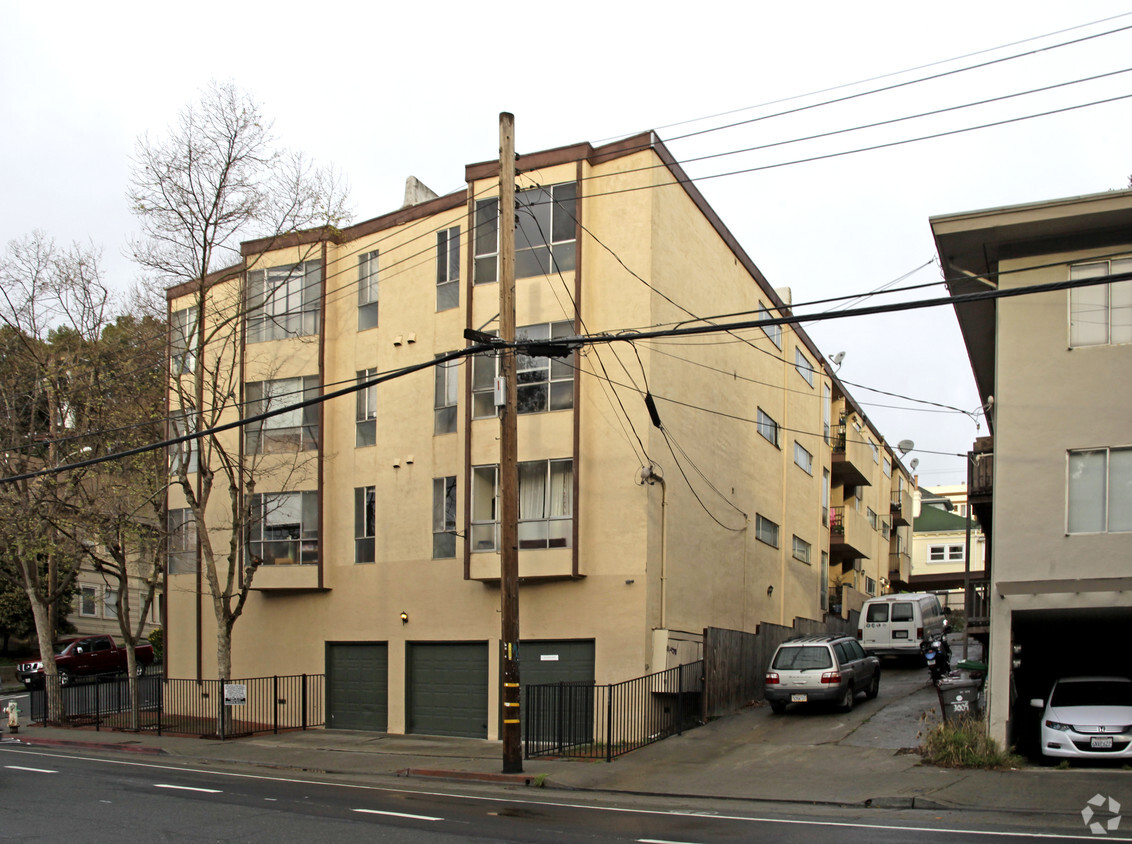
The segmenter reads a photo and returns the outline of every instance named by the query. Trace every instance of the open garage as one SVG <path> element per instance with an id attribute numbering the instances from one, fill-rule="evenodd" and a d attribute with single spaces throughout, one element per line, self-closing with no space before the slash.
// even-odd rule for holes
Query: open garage
<path id="1" fill-rule="evenodd" d="M 1010 740 L 1019 752 L 1036 760 L 1040 755 L 1038 736 L 1040 710 L 1030 707 L 1030 699 L 1037 698 L 1045 699 L 1055 681 L 1061 676 L 1112 675 L 1132 677 L 1132 652 L 1123 646 L 1132 627 L 1132 607 L 1109 607 L 1017 611 L 1012 615 L 1013 657 L 1018 663 L 1013 673 L 1014 689 Z"/>

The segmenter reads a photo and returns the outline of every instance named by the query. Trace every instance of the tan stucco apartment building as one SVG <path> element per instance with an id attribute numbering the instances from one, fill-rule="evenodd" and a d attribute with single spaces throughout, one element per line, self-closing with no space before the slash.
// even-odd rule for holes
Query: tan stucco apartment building
<path id="1" fill-rule="evenodd" d="M 789 309 L 658 140 L 646 134 L 600 147 L 582 144 L 519 157 L 515 318 L 520 338 L 539 339 L 615 333 L 614 342 L 584 343 L 567 358 L 521 356 L 518 365 L 519 556 L 522 682 L 575 680 L 618 682 L 698 658 L 705 626 L 755 631 L 762 622 L 790 625 L 797 616 L 821 621 L 831 601 L 845 614 L 890 581 L 896 536 L 908 547 L 911 478 L 857 404 L 845 393 L 811 339 L 791 325 L 768 325 L 686 338 L 634 339 L 634 331 L 733 320 L 789 316 Z M 468 165 L 465 190 L 438 197 L 418 187 L 402 209 L 339 231 L 302 233 L 283 243 L 246 243 L 244 267 L 217 277 L 204 316 L 205 334 L 247 302 L 247 316 L 213 337 L 248 414 L 419 365 L 422 369 L 247 428 L 242 448 L 262 466 L 241 575 L 254 567 L 253 590 L 233 635 L 234 677 L 326 673 L 328 727 L 498 737 L 500 680 L 499 429 L 495 401 L 496 359 L 488 353 L 431 366 L 436 357 L 466 348 L 465 331 L 498 331 L 497 236 L 498 162 Z M 175 531 L 168 595 L 168 672 L 174 677 L 215 676 L 215 625 L 190 526 Z M 168 291 L 172 325 L 194 324 L 192 289 Z M 185 519 L 184 502 L 173 491 L 171 524 Z M 645 393 L 652 396 L 662 429 L 651 421 Z"/>
<path id="2" fill-rule="evenodd" d="M 990 575 L 989 725 L 994 738 L 1031 750 L 1037 738 L 1036 714 L 1028 700 L 1045 696 L 1057 675 L 1132 674 L 1132 660 L 1122 646 L 1132 625 L 1132 389 L 1132 190 L 936 217 L 931 222 L 979 392 L 986 405 L 994 442 L 972 451 L 972 503 L 989 541 L 986 562 Z M 997 291 L 1008 295 L 1039 284 L 1088 284 L 981 301 L 961 301 L 963 294 Z M 982 504 L 977 498 L 993 466 L 993 498 Z"/>

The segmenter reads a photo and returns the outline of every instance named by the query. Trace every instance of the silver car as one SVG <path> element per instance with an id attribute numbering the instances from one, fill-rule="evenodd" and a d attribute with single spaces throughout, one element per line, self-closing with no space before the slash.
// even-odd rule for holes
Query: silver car
<path id="1" fill-rule="evenodd" d="M 852 710 L 856 695 L 863 693 L 872 700 L 879 693 L 880 663 L 879 657 L 868 655 L 854 637 L 825 635 L 793 638 L 783 643 L 777 648 L 765 677 L 764 695 L 775 713 L 782 713 L 790 703 L 828 702 L 837 704 L 843 711 Z"/>
<path id="2" fill-rule="evenodd" d="M 1031 706 L 1043 709 L 1040 731 L 1042 752 L 1046 757 L 1106 759 L 1126 759 L 1132 756 L 1132 680 L 1123 676 L 1064 677 L 1055 683 L 1047 700 L 1031 699 Z"/>

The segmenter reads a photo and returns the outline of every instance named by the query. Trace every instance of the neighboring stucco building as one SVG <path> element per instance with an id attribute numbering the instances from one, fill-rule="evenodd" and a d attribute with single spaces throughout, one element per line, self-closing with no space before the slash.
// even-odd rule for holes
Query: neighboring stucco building
<path id="1" fill-rule="evenodd" d="M 917 490 L 919 505 L 916 511 L 909 585 L 913 591 L 929 591 L 937 593 L 944 607 L 957 611 L 964 610 L 964 581 L 981 584 L 985 579 L 985 539 L 976 518 L 967 519 L 967 497 L 965 485 Z M 969 535 L 971 565 L 966 565 L 968 531 Z"/>
<path id="2" fill-rule="evenodd" d="M 1113 192 L 939 217 L 930 220 L 981 399 L 987 406 L 994 447 L 985 442 L 972 453 L 972 503 L 989 541 L 987 564 L 990 574 L 989 726 L 994 738 L 1030 749 L 1038 731 L 1028 699 L 1044 696 L 1058 674 L 1132 674 L 1132 657 L 1120 646 L 1132 626 L 1132 391 L 1126 387 L 1132 375 L 1132 228 L 1132 191 Z M 960 302 L 961 295 L 1088 280 L 1100 283 L 996 299 Z M 985 490 L 993 469 L 993 499 L 975 498 Z"/>
<path id="3" fill-rule="evenodd" d="M 516 324 L 527 339 L 617 333 L 618 342 L 586 344 L 566 358 L 520 357 L 518 402 L 522 680 L 621 681 L 698 658 L 705 626 L 755 631 L 760 623 L 823 618 L 833 584 L 848 596 L 842 613 L 889 579 L 894 528 L 912 518 L 908 473 L 836 379 L 808 335 L 786 324 L 688 338 L 634 341 L 632 331 L 743 311 L 762 321 L 790 314 L 788 308 L 658 140 L 649 133 L 600 147 L 583 144 L 521 156 L 518 183 Z M 227 366 L 250 414 L 418 364 L 429 368 L 246 429 L 243 452 L 262 461 L 254 508 L 260 516 L 245 552 L 256 565 L 251 596 L 234 630 L 233 673 L 237 677 L 326 672 L 328 727 L 496 737 L 498 733 L 500 608 L 498 534 L 499 429 L 493 392 L 497 360 L 485 354 L 428 367 L 437 356 L 465 348 L 464 332 L 498 330 L 497 239 L 498 162 L 468 165 L 465 190 L 437 198 L 417 185 L 406 208 L 338 231 L 304 233 L 281 244 L 245 243 L 245 270 L 216 276 L 204 317 L 205 332 L 249 303 Z M 176 529 L 168 585 L 168 670 L 171 677 L 215 676 L 214 621 L 178 489 L 169 500 Z M 171 324 L 195 324 L 191 284 L 168 291 Z M 831 511 L 846 505 L 851 551 L 836 551 L 831 573 Z M 663 431 L 653 425 L 644 398 L 654 399 Z"/>

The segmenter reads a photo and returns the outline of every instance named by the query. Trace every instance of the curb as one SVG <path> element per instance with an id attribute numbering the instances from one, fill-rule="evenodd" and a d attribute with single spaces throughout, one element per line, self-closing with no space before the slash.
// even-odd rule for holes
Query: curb
<path id="1" fill-rule="evenodd" d="M 36 746 L 59 747 L 78 749 L 92 749 L 110 751 L 116 751 L 149 755 L 166 755 L 167 753 L 163 748 L 146 745 L 130 745 L 113 742 L 97 742 L 41 738 L 26 738 L 22 737 L 10 739 L 26 746 Z"/>
<path id="2" fill-rule="evenodd" d="M 538 775 L 480 772 L 456 771 L 438 769 L 407 768 L 397 771 L 396 776 L 405 778 L 416 777 L 453 780 L 485 782 L 497 784 L 520 785 L 530 787 L 542 787 L 547 777 L 544 773 Z"/>

